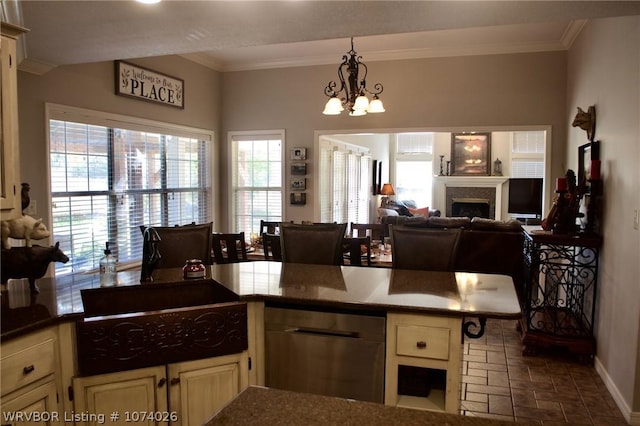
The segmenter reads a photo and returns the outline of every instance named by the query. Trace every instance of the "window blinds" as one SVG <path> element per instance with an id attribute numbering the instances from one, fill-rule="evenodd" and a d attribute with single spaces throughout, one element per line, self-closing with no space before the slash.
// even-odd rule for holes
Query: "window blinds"
<path id="1" fill-rule="evenodd" d="M 545 131 L 519 131 L 513 133 L 511 160 L 511 178 L 544 178 Z"/>
<path id="2" fill-rule="evenodd" d="M 351 149 L 348 145 L 339 144 L 335 142 L 325 143 L 321 141 L 320 150 L 320 170 L 329 170 L 331 173 L 324 173 L 320 178 L 320 221 L 327 222 L 350 223 L 348 222 L 369 223 L 369 193 L 371 186 L 371 157 L 366 153 Z"/>
<path id="3" fill-rule="evenodd" d="M 152 128 L 153 132 L 139 130 L 145 126 L 132 121 L 133 130 L 127 127 L 127 117 L 109 123 L 118 123 L 121 127 L 110 127 L 91 123 L 100 121 L 100 115 L 65 114 L 64 111 L 52 110 L 49 121 L 50 173 L 52 204 L 52 230 L 54 242 L 58 240 L 71 261 L 66 264 L 55 263 L 56 274 L 61 275 L 96 270 L 107 240 L 119 263 L 139 261 L 142 253 L 142 234 L 138 226 L 169 226 L 212 221 L 210 164 L 211 138 L 201 139 L 202 133 L 194 131 L 194 137 L 190 137 L 183 127 L 178 130 L 179 136 L 171 134 L 171 124 L 164 127 L 161 122 Z M 86 122 L 62 120 L 57 117 L 78 119 Z"/>
<path id="4" fill-rule="evenodd" d="M 231 133 L 233 164 L 232 182 L 233 214 L 233 232 L 245 232 L 246 236 L 260 232 L 260 220 L 273 221 L 283 221 L 282 214 L 283 195 L 282 180 L 284 134 L 237 134 Z"/>

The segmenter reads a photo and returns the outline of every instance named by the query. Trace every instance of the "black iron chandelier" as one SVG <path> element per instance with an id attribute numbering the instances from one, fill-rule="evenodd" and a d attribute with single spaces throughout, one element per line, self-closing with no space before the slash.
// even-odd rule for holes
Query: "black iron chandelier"
<path id="1" fill-rule="evenodd" d="M 353 36 L 351 39 L 351 50 L 344 55 L 342 63 L 338 66 L 338 75 L 340 82 L 340 86 L 336 91 L 337 83 L 334 81 L 330 81 L 324 90 L 325 95 L 330 98 L 327 102 L 324 109 L 323 114 L 328 115 L 338 115 L 346 109 L 350 116 L 356 116 L 365 115 L 368 113 L 378 113 L 385 112 L 384 106 L 378 96 L 383 91 L 383 87 L 379 82 L 373 86 L 373 90 L 369 90 L 366 85 L 367 67 L 361 60 L 362 56 L 357 56 L 353 46 Z M 366 94 L 373 95 L 373 99 L 370 101 Z"/>

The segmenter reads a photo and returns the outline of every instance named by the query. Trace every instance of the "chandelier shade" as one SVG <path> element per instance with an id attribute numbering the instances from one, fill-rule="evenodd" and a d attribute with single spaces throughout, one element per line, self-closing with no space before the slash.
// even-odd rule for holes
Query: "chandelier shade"
<path id="1" fill-rule="evenodd" d="M 351 50 L 344 55 L 342 63 L 338 66 L 338 76 L 340 85 L 334 81 L 330 81 L 327 85 L 324 90 L 325 95 L 329 97 L 322 114 L 329 115 L 338 115 L 347 109 L 349 116 L 360 116 L 369 113 L 378 113 L 385 112 L 385 108 L 378 96 L 383 91 L 383 87 L 380 83 L 376 83 L 371 89 L 366 86 L 367 67 L 361 60 L 361 56 L 358 56 L 353 47 L 353 38 L 351 38 Z M 372 95 L 373 99 L 370 101 L 366 94 Z"/>

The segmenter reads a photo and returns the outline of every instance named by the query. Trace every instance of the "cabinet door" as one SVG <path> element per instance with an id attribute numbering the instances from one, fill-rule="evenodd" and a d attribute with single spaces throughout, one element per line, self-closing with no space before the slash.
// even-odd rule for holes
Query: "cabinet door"
<path id="1" fill-rule="evenodd" d="M 0 112 L 0 146 L 1 150 L 0 167 L 0 205 L 2 219 L 8 219 L 18 217 L 20 213 L 18 194 L 20 190 L 18 181 L 19 177 L 18 141 L 17 84 L 16 39 L 25 30 L 2 22 L 2 35 L 0 45 L 0 67 L 1 71 L 0 90 L 1 107 Z"/>
<path id="2" fill-rule="evenodd" d="M 74 414 L 79 415 L 86 413 L 94 418 L 87 419 L 83 418 L 76 419 L 76 424 L 87 425 L 96 425 L 104 423 L 128 425 L 134 423 L 139 425 L 168 424 L 163 421 L 155 421 L 154 417 L 156 413 L 167 413 L 166 380 L 165 376 L 166 370 L 165 366 L 158 366 L 128 371 L 86 377 L 74 378 L 73 382 L 74 396 Z M 141 413 L 150 413 L 151 418 L 141 418 Z"/>
<path id="3" fill-rule="evenodd" d="M 58 425 L 64 420 L 58 406 L 56 387 L 55 381 L 51 380 L 29 391 L 24 392 L 20 391 L 15 392 L 2 399 L 2 425 L 8 424 L 13 425 L 20 424 L 20 426 L 29 425 L 39 426 L 46 425 Z M 39 416 L 35 418 L 34 413 Z"/>
<path id="4" fill-rule="evenodd" d="M 245 352 L 215 358 L 171 364 L 168 368 L 170 388 L 169 390 L 170 410 L 178 413 L 178 421 L 172 424 L 187 426 L 195 425 L 200 426 L 235 397 L 239 392 L 248 386 L 248 379 L 247 356 Z"/>

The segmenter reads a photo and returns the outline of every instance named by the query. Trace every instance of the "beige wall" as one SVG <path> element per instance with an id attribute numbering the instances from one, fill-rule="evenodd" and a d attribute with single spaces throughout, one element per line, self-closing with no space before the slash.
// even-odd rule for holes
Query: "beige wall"
<path id="1" fill-rule="evenodd" d="M 598 117 L 596 136 L 602 143 L 603 175 L 605 180 L 604 247 L 602 254 L 596 326 L 599 368 L 613 390 L 636 414 L 640 409 L 640 359 L 638 348 L 640 313 L 640 261 L 640 232 L 633 229 L 633 209 L 640 209 L 639 191 L 640 183 L 640 17 L 595 20 L 589 23 L 569 52 L 536 53 L 379 62 L 369 62 L 369 83 L 384 83 L 383 99 L 388 113 L 363 117 L 324 117 L 320 112 L 326 100 L 322 90 L 329 80 L 335 80 L 337 62 L 343 52 L 336 52 L 336 65 L 220 74 L 178 57 L 144 58 L 132 62 L 185 80 L 185 111 L 114 95 L 113 62 L 60 67 L 42 76 L 19 72 L 19 93 L 21 178 L 32 185 L 32 198 L 38 202 L 38 214 L 46 217 L 49 211 L 44 114 L 44 102 L 50 102 L 215 130 L 219 148 L 217 186 L 223 205 L 227 195 L 227 131 L 286 129 L 287 149 L 299 146 L 309 148 L 309 173 L 314 174 L 314 132 L 326 130 L 433 128 L 472 128 L 476 126 L 552 125 L 552 176 L 560 176 L 567 166 L 577 167 L 577 146 L 585 142 L 584 132 L 568 125 L 578 106 L 596 105 Z M 286 219 L 300 220 L 314 216 L 311 203 L 305 207 L 286 206 Z M 316 182 L 310 179 L 308 192 L 312 192 Z"/>
<path id="2" fill-rule="evenodd" d="M 221 102 L 219 73 L 176 56 L 136 59 L 130 62 L 185 80 L 185 110 L 114 95 L 114 62 L 106 62 L 60 67 L 40 76 L 24 72 L 18 72 L 20 137 L 21 179 L 31 185 L 31 198 L 36 200 L 37 216 L 45 218 L 45 223 L 49 224 L 50 206 L 49 198 L 47 154 L 45 128 L 45 103 L 49 102 L 94 110 L 155 120 L 216 131 L 216 140 L 219 135 L 220 106 Z"/>
<path id="3" fill-rule="evenodd" d="M 286 148 L 307 147 L 309 154 L 309 173 L 313 176 L 317 156 L 314 150 L 314 131 L 367 129 L 448 128 L 455 129 L 479 126 L 552 125 L 552 169 L 556 175 L 561 172 L 564 162 L 566 131 L 566 52 L 556 52 L 376 62 L 366 62 L 369 68 L 368 84 L 380 82 L 384 85 L 383 99 L 387 112 L 360 117 L 326 116 L 320 114 L 326 100 L 323 90 L 328 81 L 337 79 L 337 62 L 341 55 L 339 51 L 336 55 L 336 65 L 225 73 L 221 76 L 224 104 L 222 119 L 222 139 L 230 131 L 265 129 L 286 129 Z M 287 220 L 300 220 L 313 218 L 313 205 L 308 194 L 306 207 L 286 205 L 285 215 Z M 313 179 L 308 179 L 308 193 L 313 193 L 316 183 Z M 228 175 L 227 162 L 221 161 L 221 174 Z M 227 146 L 223 144 L 221 152 L 222 158 L 228 158 Z"/>
<path id="4" fill-rule="evenodd" d="M 614 385 L 627 406 L 634 411 L 635 424 L 640 424 L 640 353 L 639 349 L 640 301 L 640 232 L 633 227 L 634 209 L 640 209 L 640 101 L 640 16 L 594 20 L 588 23 L 570 50 L 568 57 L 568 110 L 573 117 L 579 106 L 585 109 L 590 105 L 596 105 L 597 122 L 595 136 L 601 143 L 602 173 L 604 181 L 604 245 L 600 259 L 596 336 L 598 344 L 596 366 L 603 370 Z M 587 141 L 585 132 L 577 128 L 568 128 L 568 164 L 577 164 L 577 147 Z"/>

